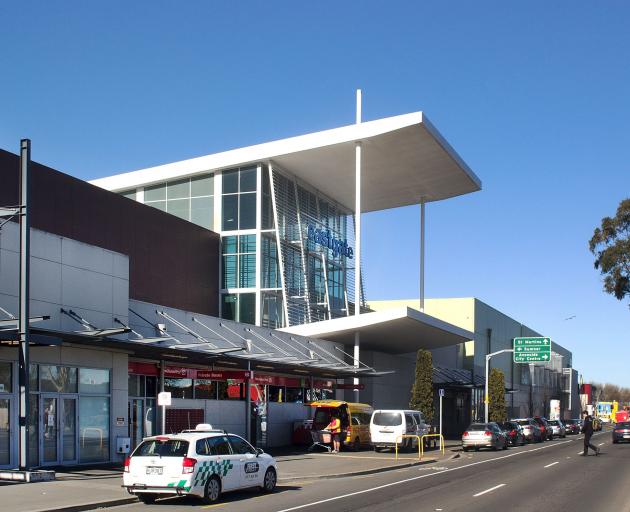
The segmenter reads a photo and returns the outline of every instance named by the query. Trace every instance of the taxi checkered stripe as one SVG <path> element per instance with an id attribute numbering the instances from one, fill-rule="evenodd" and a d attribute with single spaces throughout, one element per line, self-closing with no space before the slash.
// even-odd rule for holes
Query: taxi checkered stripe
<path id="1" fill-rule="evenodd" d="M 208 461 L 202 462 L 197 471 L 193 485 L 194 486 L 203 485 L 211 475 L 216 474 L 219 476 L 224 477 L 228 474 L 229 470 L 233 468 L 233 464 L 228 460 L 221 461 Z"/>

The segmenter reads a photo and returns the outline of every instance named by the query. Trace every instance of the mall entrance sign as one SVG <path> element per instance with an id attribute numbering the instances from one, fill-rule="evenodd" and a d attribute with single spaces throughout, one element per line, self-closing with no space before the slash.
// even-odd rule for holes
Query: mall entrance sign
<path id="1" fill-rule="evenodd" d="M 513 339 L 513 359 L 515 363 L 522 363 L 549 362 L 551 358 L 551 339 L 547 337 L 518 337 Z"/>

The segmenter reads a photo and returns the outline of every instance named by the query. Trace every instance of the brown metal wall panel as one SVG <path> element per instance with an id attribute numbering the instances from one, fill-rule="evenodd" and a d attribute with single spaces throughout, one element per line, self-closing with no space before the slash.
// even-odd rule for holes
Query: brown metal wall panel
<path id="1" fill-rule="evenodd" d="M 130 298 L 218 317 L 219 235 L 173 216 L 34 162 L 31 175 L 32 227 L 128 255 L 130 264 Z M 18 185 L 19 159 L 17 155 L 0 149 L 0 206 L 18 204 Z"/>

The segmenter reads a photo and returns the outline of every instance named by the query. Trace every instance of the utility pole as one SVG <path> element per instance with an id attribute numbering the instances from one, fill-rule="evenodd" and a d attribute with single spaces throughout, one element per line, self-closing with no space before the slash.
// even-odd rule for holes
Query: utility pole
<path id="1" fill-rule="evenodd" d="M 29 466 L 29 429 L 28 416 L 30 408 L 29 381 L 29 346 L 30 290 L 29 286 L 30 280 L 30 225 L 29 210 L 30 180 L 29 171 L 30 165 L 31 143 L 29 139 L 22 139 L 20 146 L 20 201 L 19 206 L 20 252 L 19 301 L 19 320 L 18 324 L 19 338 L 19 402 L 18 406 L 19 414 L 19 457 L 18 466 L 21 471 L 26 471 Z"/>

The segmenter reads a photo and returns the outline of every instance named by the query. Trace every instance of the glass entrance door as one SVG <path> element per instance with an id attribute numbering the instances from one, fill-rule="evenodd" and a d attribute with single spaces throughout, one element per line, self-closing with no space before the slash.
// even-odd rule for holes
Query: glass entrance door
<path id="1" fill-rule="evenodd" d="M 53 396 L 41 395 L 41 407 L 40 405 L 41 415 L 40 422 L 42 435 L 41 440 L 42 447 L 40 451 L 42 464 L 59 464 L 59 400 L 57 396 Z"/>
<path id="2" fill-rule="evenodd" d="M 78 461 L 77 416 L 77 397 L 58 394 L 40 394 L 40 443 L 41 465 L 52 465 L 74 463 Z"/>
<path id="3" fill-rule="evenodd" d="M 128 401 L 129 435 L 131 442 L 131 449 L 134 449 L 140 442 L 144 436 L 144 400 L 133 398 Z"/>
<path id="4" fill-rule="evenodd" d="M 77 455 L 77 398 L 63 396 L 61 399 L 62 408 L 61 413 L 61 424 L 60 426 L 61 434 L 60 438 L 61 442 L 62 463 L 66 464 L 71 463 L 76 463 L 78 458 Z"/>
<path id="5" fill-rule="evenodd" d="M 11 447 L 13 439 L 11 426 L 12 402 L 10 398 L 0 398 L 0 467 L 9 467 L 11 464 Z"/>

